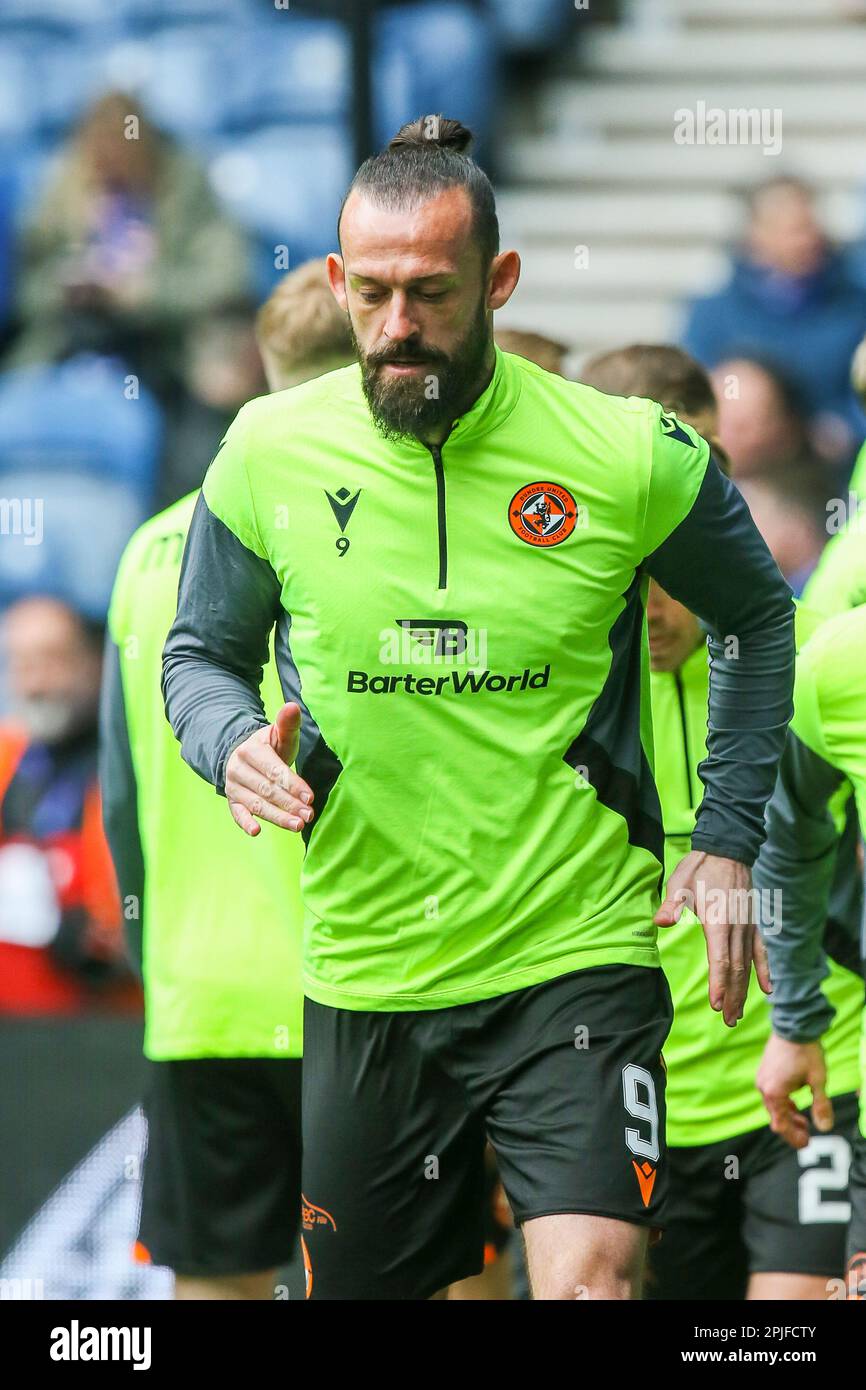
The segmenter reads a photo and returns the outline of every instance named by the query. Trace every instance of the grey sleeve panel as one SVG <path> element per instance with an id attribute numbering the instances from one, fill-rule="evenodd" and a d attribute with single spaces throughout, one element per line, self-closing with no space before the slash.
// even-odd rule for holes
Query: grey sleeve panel
<path id="1" fill-rule="evenodd" d="M 263 668 L 269 657 L 269 636 L 281 607 L 279 581 L 267 561 L 254 554 L 212 513 L 201 493 L 195 508 L 183 556 L 179 585 L 177 614 L 164 646 L 162 686 L 167 716 L 180 745 L 183 759 L 224 796 L 225 763 L 236 745 L 268 722 L 260 695 Z"/>
<path id="2" fill-rule="evenodd" d="M 757 530 L 743 497 L 711 459 L 692 511 L 645 562 L 645 568 L 664 590 L 694 612 L 707 627 L 710 671 L 707 756 L 697 769 L 705 789 L 692 838 L 692 848 L 753 864 L 764 836 L 764 809 L 773 790 L 792 707 L 794 672 L 794 606 L 791 592 Z"/>
<path id="3" fill-rule="evenodd" d="M 859 863 L 860 831 L 855 799 L 852 794 L 845 805 L 845 822 L 838 841 L 835 873 L 829 899 L 828 917 L 824 935 L 824 947 L 830 957 L 853 973 L 863 975 L 866 955 L 862 938 L 864 901 L 863 894 L 863 878 Z"/>
<path id="4" fill-rule="evenodd" d="M 792 1041 L 811 1041 L 823 1035 L 836 1012 L 820 988 L 829 971 L 822 944 L 836 862 L 838 833 L 827 803 L 844 777 L 789 731 L 775 793 L 767 809 L 768 836 L 754 869 L 754 886 L 760 893 L 762 931 L 767 946 L 773 983 L 772 1012 L 774 1032 Z"/>
<path id="5" fill-rule="evenodd" d="M 145 867 L 138 820 L 137 786 L 127 727 L 119 651 L 109 635 L 105 645 L 100 707 L 99 775 L 104 829 L 114 864 L 122 908 L 130 897 L 137 903 L 138 915 L 129 919 L 124 909 L 124 920 L 128 945 L 134 963 L 141 971 Z"/>

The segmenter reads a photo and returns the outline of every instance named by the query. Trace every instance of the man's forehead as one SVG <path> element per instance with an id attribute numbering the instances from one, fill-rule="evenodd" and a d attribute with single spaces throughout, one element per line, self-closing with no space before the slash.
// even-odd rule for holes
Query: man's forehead
<path id="1" fill-rule="evenodd" d="M 342 251 L 347 273 L 351 276 L 375 275 L 390 266 L 405 280 L 438 274 L 453 274 L 472 258 L 472 210 L 470 201 L 462 189 L 451 188 L 429 200 L 407 208 L 384 208 L 359 190 L 352 193 L 346 204 L 340 226 Z"/>

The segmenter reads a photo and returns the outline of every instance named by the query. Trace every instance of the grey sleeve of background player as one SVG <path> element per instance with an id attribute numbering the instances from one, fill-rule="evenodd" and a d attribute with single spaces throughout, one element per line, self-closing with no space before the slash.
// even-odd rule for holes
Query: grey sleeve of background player
<path id="1" fill-rule="evenodd" d="M 194 512 L 184 552 L 179 585 L 177 613 L 164 647 L 162 685 L 167 717 L 180 744 L 183 759 L 224 796 L 225 763 L 236 745 L 268 722 L 260 695 L 263 670 L 269 656 L 269 636 L 281 609 L 279 581 L 267 561 L 254 554 L 212 513 L 200 493 Z"/>
<path id="2" fill-rule="evenodd" d="M 711 458 L 695 503 L 687 516 L 645 562 L 645 570 L 672 596 L 696 614 L 707 628 L 710 671 L 707 756 L 697 769 L 705 789 L 692 838 L 692 848 L 752 865 L 764 838 L 764 809 L 773 789 L 791 713 L 794 675 L 794 607 L 791 591 L 756 528 L 744 499 Z"/>
<path id="3" fill-rule="evenodd" d="M 827 803 L 843 780 L 842 775 L 789 731 L 775 793 L 767 809 L 767 838 L 754 869 L 753 882 L 760 895 L 760 924 L 768 951 L 773 987 L 771 999 L 773 1027 L 778 1036 L 797 1042 L 814 1041 L 827 1030 L 835 1011 L 820 988 L 829 970 L 822 943 L 832 887 L 839 836 Z"/>
<path id="4" fill-rule="evenodd" d="M 110 637 L 106 637 L 100 704 L 99 776 L 104 827 L 117 878 L 129 951 L 135 965 L 141 970 L 145 871 L 138 819 L 137 786 L 128 733 L 118 647 Z M 127 916 L 127 906 L 131 898 L 137 905 L 137 916 Z"/>

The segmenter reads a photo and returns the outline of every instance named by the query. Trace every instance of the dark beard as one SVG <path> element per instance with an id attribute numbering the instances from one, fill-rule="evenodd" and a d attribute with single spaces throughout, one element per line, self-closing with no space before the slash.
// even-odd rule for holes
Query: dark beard
<path id="1" fill-rule="evenodd" d="M 484 304 L 480 301 L 476 314 L 463 340 L 450 355 L 426 347 L 419 341 L 411 340 L 365 356 L 350 324 L 351 336 L 360 367 L 363 391 L 375 426 L 384 438 L 394 440 L 409 438 L 421 439 L 448 426 L 473 403 L 491 342 L 491 332 Z M 420 378 L 384 380 L 377 369 L 381 363 L 394 360 L 422 361 L 428 370 Z"/>

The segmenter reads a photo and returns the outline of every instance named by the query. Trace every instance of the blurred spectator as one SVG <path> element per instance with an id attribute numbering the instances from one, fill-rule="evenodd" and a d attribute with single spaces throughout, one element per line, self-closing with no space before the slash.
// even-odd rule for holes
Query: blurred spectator
<path id="1" fill-rule="evenodd" d="M 582 382 L 608 394 L 623 396 L 641 396 L 657 390 L 659 395 L 651 394 L 650 399 L 658 399 L 665 408 L 683 417 L 704 437 L 713 441 L 718 433 L 718 406 L 711 383 L 705 371 L 683 350 L 669 345 L 637 345 L 598 354 L 585 364 L 580 376 Z"/>
<path id="2" fill-rule="evenodd" d="M 495 331 L 495 342 L 503 351 L 523 357 L 552 373 L 564 376 L 564 362 L 568 352 L 567 346 L 538 333 L 515 329 L 503 329 Z"/>
<path id="3" fill-rule="evenodd" d="M 189 329 L 184 357 L 182 383 L 184 390 L 168 411 L 166 439 L 157 500 L 157 509 L 167 506 L 200 485 L 208 465 L 228 427 L 242 405 L 266 390 L 261 360 L 254 333 L 255 301 L 243 299 L 195 317 Z"/>
<path id="4" fill-rule="evenodd" d="M 201 314 L 247 291 L 249 283 L 248 249 L 243 235 L 221 212 L 198 163 L 149 122 L 132 97 L 113 92 L 99 99 L 85 114 L 61 156 L 58 167 L 21 238 L 18 313 L 23 333 L 11 352 L 13 363 L 50 360 L 83 348 L 121 355 L 157 389 L 170 386 L 179 369 L 185 327 L 192 314 Z"/>
<path id="5" fill-rule="evenodd" d="M 257 340 L 271 390 L 285 389 L 355 362 L 347 314 L 340 309 L 329 286 L 326 258 L 317 258 L 286 274 L 258 313 L 255 326 Z"/>
<path id="6" fill-rule="evenodd" d="M 851 355 L 866 328 L 866 290 L 851 280 L 839 253 L 830 246 L 816 215 L 812 191 L 797 179 L 781 177 L 762 183 L 752 195 L 745 243 L 725 289 L 692 305 L 683 345 L 708 368 L 729 357 L 755 357 L 774 364 L 792 381 L 804 415 L 809 419 L 815 451 L 832 462 L 849 462 L 866 429 L 866 422 L 851 389 L 848 372 Z"/>
<path id="7" fill-rule="evenodd" d="M 329 287 L 325 258 L 318 258 L 285 275 L 256 315 L 254 304 L 243 300 L 201 317 L 190 334 L 184 377 L 187 397 L 171 411 L 159 504 L 166 507 L 198 486 L 222 438 L 241 405 L 268 390 L 265 371 L 272 390 L 284 389 L 355 362 L 347 315 L 339 308 Z"/>
<path id="8" fill-rule="evenodd" d="M 85 1012 L 93 1008 L 138 1009 L 139 994 L 125 957 L 115 876 L 103 832 L 97 777 L 97 723 L 103 632 L 57 599 L 34 596 L 14 604 L 4 615 L 3 633 L 11 700 L 11 721 L 0 726 L 0 1014 L 55 1015 Z"/>
<path id="9" fill-rule="evenodd" d="M 749 507 L 756 525 L 796 597 L 800 596 L 820 557 L 826 538 L 820 501 L 815 494 L 814 477 L 807 471 L 795 469 L 787 473 L 773 477 L 751 478 L 742 482 L 740 489 Z"/>
<path id="10" fill-rule="evenodd" d="M 731 462 L 732 477 L 739 479 L 782 471 L 809 454 L 806 424 L 798 408 L 796 396 L 790 385 L 780 374 L 761 362 L 742 358 L 734 358 L 720 363 L 711 374 L 719 409 L 719 438 Z"/>

